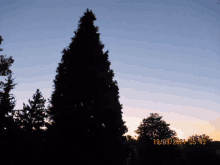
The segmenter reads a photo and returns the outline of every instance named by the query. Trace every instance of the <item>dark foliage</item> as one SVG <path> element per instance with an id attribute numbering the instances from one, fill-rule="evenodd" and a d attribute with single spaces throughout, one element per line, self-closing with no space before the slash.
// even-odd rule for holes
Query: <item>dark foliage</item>
<path id="1" fill-rule="evenodd" d="M 3 91 L 0 91 L 0 130 L 1 135 L 4 134 L 5 128 L 6 130 L 6 124 L 8 128 L 9 127 L 11 118 L 5 116 L 5 115 L 9 115 L 7 114 L 12 112 L 10 111 L 14 108 L 15 104 L 14 98 L 10 93 L 11 89 L 17 84 L 13 84 L 12 73 L 13 72 L 9 69 L 11 65 L 14 61 L 12 58 L 13 57 L 7 58 L 5 58 L 2 54 L 0 57 L 0 76 L 8 76 L 6 80 L 5 78 L 6 83 L 5 83 L 1 81 L 0 84 L 0 89 Z M 2 36 L 0 36 L 0 45 L 2 41 L 3 41 Z M 4 49 L 0 49 L 1 52 Z"/>
<path id="2" fill-rule="evenodd" d="M 127 165 L 136 165 L 138 160 L 137 149 L 137 142 L 134 138 L 129 135 L 127 135 L 126 138 L 126 143 L 129 145 L 130 149 L 130 154 L 128 158 L 127 159 Z"/>
<path id="3" fill-rule="evenodd" d="M 0 76 L 7 76 L 13 73 L 12 72 L 10 69 L 9 69 L 14 61 L 11 56 L 8 58 L 6 58 L 2 55 L 0 55 Z M 2 89 L 4 85 L 4 82 L 0 81 L 0 89 Z M 0 44 L 1 46 L 1 42 L 3 41 L 1 34 L 0 36 Z M 0 91 L 0 99 L 2 96 L 2 92 L 4 91 Z M 3 51 L 2 47 L 1 49 L 0 47 L 0 51 Z"/>
<path id="4" fill-rule="evenodd" d="M 182 157 L 188 161 L 190 165 L 193 164 L 197 163 L 200 164 L 215 164 L 215 163 L 220 161 L 220 156 L 216 154 L 216 149 L 218 149 L 219 145 L 219 143 L 216 147 L 215 142 L 213 143 L 211 138 L 208 136 L 204 134 L 201 135 L 193 135 L 188 138 L 188 140 L 185 145 L 183 150 L 183 154 Z"/>
<path id="5" fill-rule="evenodd" d="M 10 92 L 14 87 L 17 84 L 13 84 L 13 80 L 11 76 L 12 73 L 11 72 L 6 80 L 5 78 L 6 82 L 6 83 L 3 84 L 3 91 L 1 97 L 0 111 L 1 115 L 0 117 L 1 127 L 1 131 L 0 129 L 1 134 L 4 134 L 5 131 L 9 132 L 8 131 L 14 128 L 14 126 L 12 125 L 14 122 L 12 117 L 7 114 L 12 113 L 12 111 L 15 105 L 15 99 L 14 97 Z"/>
<path id="6" fill-rule="evenodd" d="M 166 124 L 166 122 L 160 119 L 163 118 L 156 113 L 151 113 L 151 116 L 147 118 L 144 118 L 143 121 L 135 132 L 139 135 L 140 139 L 141 138 L 147 137 L 152 140 L 155 139 L 168 139 L 173 137 L 176 136 L 176 132 L 169 129 L 169 125 L 171 124 Z"/>
<path id="7" fill-rule="evenodd" d="M 21 127 L 22 132 L 21 136 L 23 139 L 24 143 L 23 147 L 25 150 L 22 154 L 26 153 L 27 157 L 27 163 L 29 162 L 30 163 L 29 159 L 32 159 L 32 161 L 42 163 L 44 160 L 45 151 L 44 150 L 44 142 L 46 133 L 47 132 L 40 127 L 46 126 L 47 128 L 49 124 L 44 120 L 47 119 L 49 115 L 48 110 L 45 109 L 45 105 L 46 99 L 44 99 L 38 88 L 36 92 L 33 96 L 33 100 L 28 99 L 29 105 L 25 105 L 23 102 L 23 113 L 18 115 L 17 114 L 18 119 L 16 119 L 16 123 Z"/>
<path id="8" fill-rule="evenodd" d="M 182 153 L 179 147 L 174 145 L 157 145 L 156 141 L 157 139 L 161 140 L 166 139 L 171 139 L 176 138 L 173 136 L 176 136 L 176 132 L 169 129 L 169 124 L 166 124 L 166 122 L 160 119 L 163 118 L 156 113 L 156 114 L 151 113 L 151 116 L 147 118 L 144 118 L 143 121 L 135 132 L 139 135 L 137 143 L 138 160 L 138 164 L 142 165 L 143 164 L 149 163 L 154 164 L 159 164 L 165 160 L 167 160 L 165 159 L 171 160 L 175 158 L 181 157 Z"/>
<path id="9" fill-rule="evenodd" d="M 194 143 L 192 144 L 196 143 L 197 144 L 202 144 L 203 145 L 207 143 L 209 143 L 213 141 L 213 139 L 211 139 L 208 135 L 204 134 L 200 135 L 195 134 L 197 135 L 188 136 L 190 137 L 186 140 L 190 143 Z"/>
<path id="10" fill-rule="evenodd" d="M 190 164 L 200 163 L 201 164 L 215 164 L 215 163 L 220 161 L 220 158 L 216 153 L 215 147 L 213 147 L 207 144 L 208 145 L 191 145 L 187 146 L 183 152 L 184 152 L 184 156 L 186 160 L 187 159 Z"/>
<path id="11" fill-rule="evenodd" d="M 26 133 L 31 134 L 35 139 L 36 137 L 41 139 L 44 140 L 44 137 L 41 135 L 43 135 L 45 131 L 40 128 L 45 126 L 47 127 L 49 126 L 48 122 L 45 122 L 45 119 L 49 118 L 49 113 L 45 106 L 46 99 L 44 99 L 38 88 L 36 92 L 33 96 L 33 100 L 28 99 L 29 105 L 25 105 L 23 102 L 23 114 L 18 115 L 19 120 L 17 120 L 17 122 L 22 129 L 25 130 Z"/>
<path id="12" fill-rule="evenodd" d="M 8 58 L 6 58 L 2 55 L 0 55 L 0 76 L 6 76 L 10 74 L 11 72 L 10 68 L 9 70 L 10 67 L 14 61 L 11 56 Z M 0 36 L 0 44 L 1 46 L 1 42 L 3 41 L 1 34 Z M 1 49 L 0 47 L 0 51 L 3 51 L 2 47 Z M 2 81 L 0 85 L 2 85 L 3 82 Z"/>
<path id="13" fill-rule="evenodd" d="M 14 137 L 18 137 L 19 129 L 19 128 L 14 121 L 12 116 L 8 115 L 13 112 L 12 111 L 15 106 L 15 99 L 13 95 L 9 93 L 14 87 L 16 84 L 13 83 L 12 75 L 12 71 L 9 69 L 11 65 L 14 61 L 11 57 L 7 59 L 2 56 L 0 56 L 0 76 L 6 76 L 8 77 L 4 80 L 6 81 L 5 83 L 1 81 L 0 83 L 0 87 L 2 91 L 0 91 L 0 135 L 1 155 L 1 156 L 5 159 L 1 160 L 3 164 L 7 164 L 11 163 L 8 161 L 13 161 L 16 159 L 14 158 L 16 150 L 14 150 L 14 146 L 15 142 Z M 0 45 L 2 40 L 3 41 L 2 37 L 0 35 Z"/>
<path id="14" fill-rule="evenodd" d="M 105 47 L 99 40 L 98 27 L 95 27 L 93 22 L 96 20 L 95 15 L 87 9 L 83 17 L 80 18 L 78 29 L 68 48 L 64 49 L 62 59 L 57 69 L 57 74 L 54 83 L 55 88 L 52 95 L 50 113 L 53 117 L 54 123 L 48 131 L 48 136 L 47 141 L 48 147 L 56 148 L 57 153 L 53 153 L 53 158 L 57 158 L 60 157 L 60 161 L 68 162 L 70 160 L 80 161 L 80 164 L 123 164 L 128 156 L 129 153 L 127 144 L 125 144 L 125 137 L 122 135 L 127 132 L 127 127 L 123 124 L 125 123 L 122 119 L 122 106 L 119 102 L 117 81 L 113 81 L 114 72 L 110 68 L 110 63 L 108 60 L 108 51 L 103 53 L 102 49 Z"/>

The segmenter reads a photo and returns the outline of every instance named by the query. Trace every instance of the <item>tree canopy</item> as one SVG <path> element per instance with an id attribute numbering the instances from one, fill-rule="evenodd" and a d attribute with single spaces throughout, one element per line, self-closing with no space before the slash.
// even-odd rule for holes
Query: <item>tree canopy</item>
<path id="1" fill-rule="evenodd" d="M 151 113 L 149 117 L 143 119 L 143 120 L 138 127 L 138 128 L 135 132 L 139 135 L 137 141 L 138 162 L 137 164 L 147 164 L 145 163 L 157 164 L 161 162 L 161 160 L 168 159 L 172 160 L 175 157 L 180 157 L 181 153 L 180 148 L 176 146 L 170 145 L 157 145 L 156 140 L 170 139 L 174 139 L 176 135 L 177 135 L 175 131 L 171 130 L 170 131 L 169 125 L 171 124 L 166 124 L 165 120 L 161 120 L 163 116 L 159 116 L 159 114 L 155 113 Z M 154 159 L 157 158 L 153 155 L 157 155 L 160 159 Z"/>
<path id="2" fill-rule="evenodd" d="M 175 131 L 170 130 L 169 125 L 171 124 L 165 124 L 167 123 L 163 120 L 160 119 L 163 117 L 158 115 L 160 114 L 154 113 L 156 114 L 152 113 L 151 114 L 148 118 L 144 118 L 142 122 L 138 128 L 135 132 L 136 133 L 139 135 L 139 139 L 141 138 L 145 138 L 145 137 L 151 140 L 156 139 L 169 139 L 175 137 L 177 135 Z"/>

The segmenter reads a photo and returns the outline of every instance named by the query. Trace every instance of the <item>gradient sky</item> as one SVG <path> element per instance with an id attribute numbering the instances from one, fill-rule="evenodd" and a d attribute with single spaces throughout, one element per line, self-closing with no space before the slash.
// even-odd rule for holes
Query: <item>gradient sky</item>
<path id="1" fill-rule="evenodd" d="M 79 20 L 88 7 L 93 12 L 97 19 L 94 24 L 99 27 L 100 39 L 105 46 L 103 51 L 109 50 L 110 67 L 115 73 L 114 79 L 118 82 L 120 98 L 120 102 L 123 106 L 123 118 L 129 130 L 126 134 L 135 135 L 134 130 L 136 130 L 143 118 L 147 118 L 152 113 L 158 113 L 169 124 L 171 129 L 176 131 L 178 137 L 186 139 L 189 135 L 205 133 L 215 140 L 220 140 L 220 44 L 220 5 L 217 0 L 146 0 L 82 0 L 78 1 L 66 0 L 12 0 L 0 2 L 0 34 L 4 40 L 0 47 L 4 49 L 1 54 L 14 57 L 14 62 L 11 68 L 16 85 L 12 92 L 17 100 L 15 109 L 23 109 L 23 101 L 26 105 L 38 88 L 46 99 L 50 97 L 53 90 L 52 84 L 56 74 L 56 69 L 62 57 L 61 51 L 70 44 L 75 31 L 78 27 Z"/>

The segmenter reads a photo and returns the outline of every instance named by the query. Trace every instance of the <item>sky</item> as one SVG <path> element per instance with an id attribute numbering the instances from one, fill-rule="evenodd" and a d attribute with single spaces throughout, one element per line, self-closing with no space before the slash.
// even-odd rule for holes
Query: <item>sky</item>
<path id="1" fill-rule="evenodd" d="M 158 113 L 166 123 L 170 125 L 170 129 L 176 131 L 178 138 L 185 139 L 194 134 L 200 135 L 204 134 L 208 135 L 214 140 L 220 140 L 220 32 L 220 5 L 218 0 L 165 0 L 110 0 L 83 0 L 79 1 L 63 0 L 10 0 L 0 2 L 0 34 L 4 40 L 0 46 L 4 50 L 0 53 L 7 57 L 12 56 L 14 60 L 11 69 L 13 73 L 12 77 L 17 84 L 12 91 L 16 99 L 15 109 L 23 109 L 23 101 L 26 105 L 38 88 L 46 99 L 51 97 L 57 68 L 62 56 L 61 51 L 69 45 L 74 34 L 78 27 L 79 20 L 87 9 L 92 10 L 97 19 L 93 24 L 99 27 L 100 39 L 105 46 L 103 52 L 109 50 L 110 67 L 115 73 L 114 79 L 118 82 L 120 101 L 123 106 L 123 118 L 128 128 L 126 135 L 138 136 L 134 132 L 143 120 L 153 113 Z"/>

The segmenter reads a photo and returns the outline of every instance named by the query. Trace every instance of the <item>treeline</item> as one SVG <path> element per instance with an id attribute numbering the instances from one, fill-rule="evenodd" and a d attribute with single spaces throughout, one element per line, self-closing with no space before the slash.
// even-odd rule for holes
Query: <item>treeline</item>
<path id="1" fill-rule="evenodd" d="M 171 165 L 192 165 L 201 163 L 214 164 L 220 160 L 220 155 L 216 154 L 217 149 L 220 149 L 220 143 L 215 141 L 205 134 L 199 135 L 191 135 L 188 139 L 182 140 L 176 137 L 176 132 L 169 129 L 170 124 L 166 124 L 165 120 L 161 120 L 162 116 L 160 116 L 156 113 L 152 113 L 149 117 L 143 119 L 142 123 L 139 126 L 135 132 L 138 134 L 138 138 L 135 139 L 129 135 L 127 137 L 127 141 L 132 151 L 127 161 L 127 165 L 142 165 L 146 164 Z"/>
<path id="2" fill-rule="evenodd" d="M 4 82 L 0 81 L 0 134 L 1 164 L 30 164 L 34 165 L 45 164 L 79 164 L 102 165 L 139 165 L 151 163 L 156 164 L 194 164 L 199 161 L 204 163 L 219 160 L 219 156 L 216 155 L 214 146 L 210 151 L 211 141 L 208 136 L 204 135 L 193 138 L 197 140 L 202 138 L 206 140 L 206 145 L 191 145 L 187 142 L 182 148 L 180 145 L 154 145 L 154 139 L 168 139 L 177 140 L 176 133 L 169 129 L 169 124 L 162 120 L 158 114 L 153 114 L 149 117 L 144 119 L 136 131 L 139 136 L 136 141 L 130 136 L 123 136 L 128 130 L 122 118 L 122 105 L 119 101 L 119 95 L 117 82 L 113 80 L 114 72 L 110 68 L 110 62 L 108 59 L 108 51 L 103 52 L 104 47 L 99 38 L 98 27 L 94 26 L 94 22 L 96 18 L 92 11 L 87 10 L 80 19 L 78 27 L 70 45 L 62 51 L 62 58 L 56 70 L 57 75 L 54 80 L 54 89 L 47 108 L 45 106 L 46 100 L 38 88 L 33 95 L 32 100 L 28 99 L 28 104 L 23 103 L 23 107 L 22 112 L 16 113 L 13 110 L 15 106 L 15 98 L 10 92 L 15 86 L 10 67 L 14 61 L 11 56 L 7 58 L 1 55 L 0 72 L 0 76 L 7 77 Z M 0 35 L 0 45 L 3 40 Z M 46 130 L 41 129 L 45 126 Z"/>

